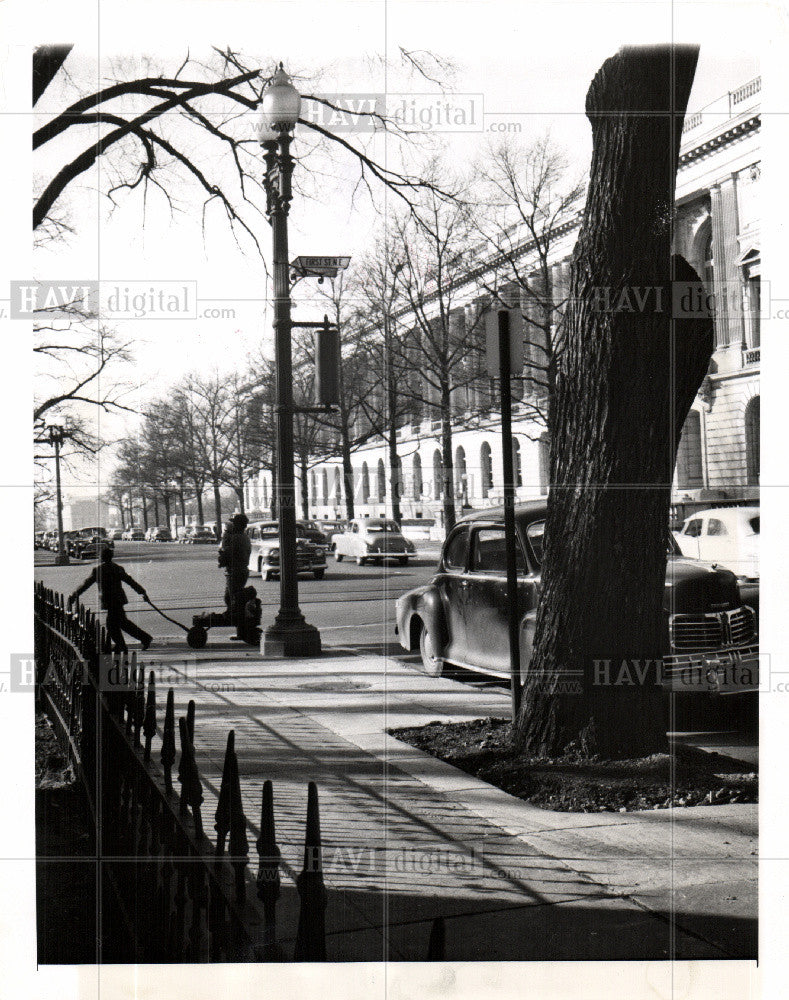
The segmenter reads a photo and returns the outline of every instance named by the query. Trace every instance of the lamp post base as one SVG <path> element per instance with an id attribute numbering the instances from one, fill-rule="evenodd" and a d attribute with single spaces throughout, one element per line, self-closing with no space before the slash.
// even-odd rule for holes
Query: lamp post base
<path id="1" fill-rule="evenodd" d="M 68 554 L 64 554 L 60 555 L 56 555 L 54 563 L 55 566 L 66 566 L 70 565 L 70 560 Z"/>
<path id="2" fill-rule="evenodd" d="M 268 657 L 313 657 L 321 655 L 321 640 L 319 630 L 302 619 L 298 622 L 280 623 L 275 622 L 265 630 L 261 643 L 261 653 Z"/>

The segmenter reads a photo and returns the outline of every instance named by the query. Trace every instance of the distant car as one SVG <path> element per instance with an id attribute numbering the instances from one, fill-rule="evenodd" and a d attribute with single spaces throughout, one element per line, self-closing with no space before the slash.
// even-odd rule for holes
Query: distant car
<path id="1" fill-rule="evenodd" d="M 79 539 L 73 544 L 71 555 L 77 558 L 85 560 L 98 560 L 102 552 L 106 549 L 114 552 L 114 544 L 112 540 L 100 535 L 92 534 L 94 535 L 81 535 Z"/>
<path id="2" fill-rule="evenodd" d="M 313 520 L 303 519 L 297 519 L 297 527 L 300 536 L 305 538 L 328 553 L 329 547 L 329 538 L 319 523 Z"/>
<path id="3" fill-rule="evenodd" d="M 249 569 L 251 574 L 260 574 L 266 581 L 279 576 L 280 569 L 279 550 L 279 526 L 277 521 L 267 521 L 251 523 L 246 530 L 251 542 Z M 296 548 L 297 568 L 298 574 L 310 574 L 319 580 L 324 577 L 326 569 L 326 558 L 324 549 L 311 542 L 300 533 L 302 529 L 297 526 L 297 539 Z"/>
<path id="4" fill-rule="evenodd" d="M 42 531 L 34 532 L 34 548 L 37 549 L 44 548 L 44 541 L 46 532 Z"/>
<path id="5" fill-rule="evenodd" d="M 328 519 L 319 523 L 328 540 L 329 551 L 333 552 L 336 546 L 336 537 L 344 532 L 348 526 L 348 521 L 344 519 Z"/>
<path id="6" fill-rule="evenodd" d="M 172 535 L 168 527 L 150 527 L 146 535 L 146 540 L 150 542 L 172 542 Z"/>
<path id="7" fill-rule="evenodd" d="M 393 520 L 382 518 L 362 518 L 352 520 L 344 532 L 333 536 L 335 560 L 340 563 L 344 557 L 355 558 L 357 565 L 362 565 L 369 560 L 380 564 L 384 559 L 396 559 L 400 565 L 406 565 L 410 557 L 416 553 L 415 547 L 411 541 L 404 538 L 397 523 Z"/>
<path id="8" fill-rule="evenodd" d="M 217 544 L 217 538 L 212 528 L 204 525 L 188 525 L 182 536 L 179 540 L 184 544 Z"/>
<path id="9" fill-rule="evenodd" d="M 53 530 L 49 530 L 44 533 L 42 544 L 42 548 L 52 551 L 57 551 L 57 532 Z"/>
<path id="10" fill-rule="evenodd" d="M 116 529 L 111 529 L 108 536 L 110 540 L 114 541 L 118 541 L 123 540 L 124 530 L 123 528 L 114 528 Z"/>
<path id="11" fill-rule="evenodd" d="M 759 565 L 760 509 L 757 505 L 738 507 L 714 508 L 698 512 L 687 518 L 679 531 L 673 533 L 682 554 L 686 557 L 720 565 L 734 572 L 740 582 L 757 581 L 760 575 Z"/>
<path id="12" fill-rule="evenodd" d="M 510 676 L 505 532 L 503 507 L 469 515 L 459 520 L 445 540 L 435 575 L 428 583 L 406 593 L 396 601 L 397 635 L 403 648 L 420 653 L 425 671 L 434 677 L 441 674 L 446 663 L 503 677 Z M 674 692 L 722 694 L 749 694 L 758 688 L 758 648 L 754 610 L 744 604 L 733 572 L 682 558 L 667 531 L 669 554 L 663 603 L 665 648 L 661 666 L 661 683 Z M 515 510 L 521 676 L 525 680 L 530 660 L 541 581 L 546 500 L 518 504 Z"/>
<path id="13" fill-rule="evenodd" d="M 127 541 L 145 541 L 145 534 L 141 528 L 130 528 L 123 531 L 122 540 Z"/>

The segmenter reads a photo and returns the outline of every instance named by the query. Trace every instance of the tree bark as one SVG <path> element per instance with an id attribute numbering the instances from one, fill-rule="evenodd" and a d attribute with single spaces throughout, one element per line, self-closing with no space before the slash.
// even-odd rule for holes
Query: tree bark
<path id="1" fill-rule="evenodd" d="M 215 509 L 215 521 L 221 533 L 222 525 L 222 507 L 219 481 L 215 478 L 212 483 Z"/>
<path id="2" fill-rule="evenodd" d="M 347 437 L 342 437 L 342 457 L 344 496 L 346 512 L 346 519 L 350 521 L 355 517 L 354 486 L 354 479 L 351 455 L 350 443 Z"/>
<path id="3" fill-rule="evenodd" d="M 198 519 L 198 523 L 203 524 L 204 522 L 202 487 L 201 485 L 196 485 L 195 491 Z M 184 525 L 186 522 L 184 516 Z"/>
<path id="4" fill-rule="evenodd" d="M 570 749 L 608 756 L 644 755 L 666 748 L 667 697 L 656 683 L 658 661 L 665 649 L 663 606 L 670 493 L 679 437 L 687 413 L 707 369 L 714 344 L 710 316 L 672 318 L 672 282 L 699 282 L 688 263 L 671 255 L 673 206 L 681 128 L 698 56 L 696 46 L 625 48 L 602 64 L 587 93 L 586 110 L 593 132 L 593 158 L 583 224 L 574 250 L 566 346 L 557 364 L 555 397 L 549 413 L 551 486 L 548 503 L 541 596 L 532 656 L 516 731 L 517 743 L 525 753 L 554 755 Z M 630 668 L 628 684 L 602 684 L 598 661 L 611 661 L 611 679 L 618 678 L 623 660 L 649 670 L 643 683 Z M 580 680 L 580 693 L 567 689 Z"/>
<path id="5" fill-rule="evenodd" d="M 309 519 L 309 494 L 308 471 L 308 455 L 302 454 L 299 459 L 300 477 L 300 496 L 302 511 L 302 518 Z"/>
<path id="6" fill-rule="evenodd" d="M 443 527 L 446 535 L 455 525 L 456 517 L 454 490 L 454 464 L 452 434 L 452 420 L 450 391 L 448 386 L 443 386 L 441 396 L 441 431 L 443 474 L 444 486 L 442 502 L 444 522 Z"/>

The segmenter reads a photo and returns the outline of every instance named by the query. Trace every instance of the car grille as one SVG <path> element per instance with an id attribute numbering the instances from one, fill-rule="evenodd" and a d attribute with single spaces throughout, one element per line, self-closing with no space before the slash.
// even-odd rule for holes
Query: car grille
<path id="1" fill-rule="evenodd" d="M 678 614 L 670 617 L 670 636 L 672 649 L 676 651 L 709 651 L 732 645 L 740 645 L 752 641 L 755 636 L 755 621 L 753 612 L 748 607 L 740 607 L 731 611 L 698 615 L 688 615 Z"/>

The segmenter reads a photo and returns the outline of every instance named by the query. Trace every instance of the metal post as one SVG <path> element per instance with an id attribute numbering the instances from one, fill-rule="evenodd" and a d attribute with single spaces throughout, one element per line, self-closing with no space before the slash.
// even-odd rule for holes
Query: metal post
<path id="1" fill-rule="evenodd" d="M 63 532 L 63 512 L 60 469 L 60 447 L 62 440 L 62 435 L 61 431 L 55 431 L 52 435 L 54 447 L 56 488 L 56 504 L 58 539 L 58 550 L 55 565 L 61 566 L 70 564 L 69 558 L 65 550 Z"/>
<path id="2" fill-rule="evenodd" d="M 510 317 L 508 311 L 500 310 L 498 315 L 499 351 L 503 458 L 505 542 L 506 546 L 507 594 L 511 698 L 513 723 L 517 720 L 521 696 L 519 642 L 519 607 L 517 583 L 516 552 L 517 541 L 514 512 L 515 489 L 514 484 L 511 422 Z"/>
<path id="3" fill-rule="evenodd" d="M 287 219 L 291 192 L 290 181 L 294 162 L 289 151 L 291 138 L 287 130 L 282 129 L 278 143 L 266 142 L 266 181 L 269 215 L 273 237 L 273 281 L 276 383 L 276 456 L 278 501 L 280 581 L 280 608 L 273 624 L 266 629 L 263 640 L 263 651 L 265 655 L 310 656 L 321 654 L 321 643 L 319 631 L 305 621 L 298 604 L 293 428 L 291 329 Z"/>

